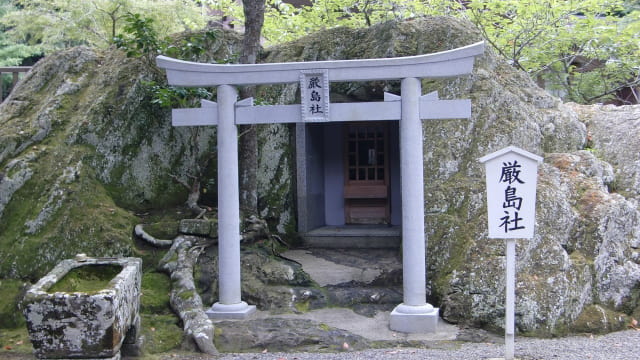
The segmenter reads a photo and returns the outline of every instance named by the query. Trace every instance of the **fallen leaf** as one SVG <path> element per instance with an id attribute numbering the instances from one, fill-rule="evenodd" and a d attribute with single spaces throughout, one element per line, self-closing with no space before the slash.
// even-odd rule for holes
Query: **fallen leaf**
<path id="1" fill-rule="evenodd" d="M 344 342 L 342 346 L 342 349 L 345 350 L 349 350 L 349 344 L 346 342 Z"/>
<path id="2" fill-rule="evenodd" d="M 150 331 L 155 332 L 156 331 L 155 327 L 152 327 L 151 326 Z"/>
<path id="3" fill-rule="evenodd" d="M 22 340 L 20 340 L 16 342 L 15 345 L 21 345 L 25 342 Z"/>
<path id="4" fill-rule="evenodd" d="M 5 346 L 4 349 L 7 350 L 12 350 L 12 347 L 10 346 Z"/>
<path id="5" fill-rule="evenodd" d="M 262 352 L 263 354 L 268 353 L 268 349 L 265 348 Z"/>

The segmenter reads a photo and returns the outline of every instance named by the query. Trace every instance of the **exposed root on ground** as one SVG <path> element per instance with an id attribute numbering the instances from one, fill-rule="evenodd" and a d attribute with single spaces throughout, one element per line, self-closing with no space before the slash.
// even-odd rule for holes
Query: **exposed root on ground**
<path id="1" fill-rule="evenodd" d="M 169 247 L 173 244 L 174 240 L 168 240 L 158 239 L 144 231 L 143 224 L 139 224 L 135 226 L 134 231 L 135 235 L 154 246 L 159 247 Z"/>
<path id="2" fill-rule="evenodd" d="M 179 235 L 173 240 L 166 240 L 158 239 L 144 231 L 143 225 L 137 225 L 134 231 L 137 236 L 152 245 L 159 247 L 170 247 L 158 265 L 158 269 L 169 274 L 171 282 L 170 305 L 181 319 L 184 325 L 184 333 L 189 345 L 195 345 L 199 351 L 212 355 L 219 354 L 214 344 L 214 325 L 205 313 L 203 303 L 195 285 L 193 274 L 198 257 L 206 247 L 216 244 L 217 240 L 203 237 L 187 235 Z M 277 243 L 286 247 L 288 245 L 278 236 L 270 233 L 266 221 L 254 216 L 245 219 L 245 230 L 242 235 L 243 243 L 254 243 L 260 241 L 270 240 L 272 254 L 281 257 L 277 249 Z M 190 201 L 197 205 L 197 198 L 190 195 Z"/>
<path id="3" fill-rule="evenodd" d="M 214 326 L 204 311 L 202 301 L 195 286 L 193 275 L 198 256 L 208 246 L 213 244 L 210 240 L 195 236 L 181 235 L 174 240 L 170 249 L 160 262 L 159 269 L 168 273 L 172 282 L 170 298 L 171 305 L 182 320 L 184 325 L 184 333 L 187 338 L 195 343 L 199 350 L 207 354 L 216 355 L 218 352 L 213 342 L 214 336 Z"/>

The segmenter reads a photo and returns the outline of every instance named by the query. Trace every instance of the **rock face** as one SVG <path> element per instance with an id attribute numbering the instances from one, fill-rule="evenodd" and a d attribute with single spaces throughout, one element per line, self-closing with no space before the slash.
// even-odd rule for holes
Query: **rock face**
<path id="1" fill-rule="evenodd" d="M 9 260 L 0 262 L 0 277 L 36 280 L 61 260 L 82 251 L 93 256 L 132 255 L 131 228 L 139 219 L 132 213 L 182 205 L 187 199 L 187 190 L 181 183 L 191 183 L 194 176 L 199 176 L 203 202 L 214 205 L 217 191 L 215 127 L 175 128 L 171 126 L 170 111 L 153 104 L 150 81 L 163 81 L 164 76 L 156 72 L 144 60 L 127 58 L 119 51 L 99 52 L 85 48 L 75 48 L 53 55 L 38 63 L 0 107 L 0 258 Z M 291 214 L 292 202 L 290 164 L 288 160 L 288 139 L 278 140 L 275 136 L 273 141 L 260 140 L 270 150 L 261 155 L 260 175 L 267 179 L 261 182 L 261 214 L 282 232 L 295 229 L 295 220 Z M 236 33 L 222 33 L 219 40 L 202 61 L 229 58 L 235 53 L 240 40 Z M 273 136 L 268 130 L 260 136 Z M 268 190 L 265 184 L 274 184 Z"/>
<path id="2" fill-rule="evenodd" d="M 441 314 L 448 321 L 497 329 L 502 328 L 504 321 L 504 242 L 487 238 L 483 167 L 476 159 L 511 144 L 546 157 L 539 173 L 537 221 L 536 236 L 531 240 L 519 242 L 516 321 L 519 331 L 542 335 L 561 334 L 571 330 L 576 322 L 584 323 L 583 311 L 593 315 L 593 305 L 605 310 L 598 322 L 608 329 L 619 328 L 624 321 L 612 321 L 613 317 L 638 316 L 640 278 L 638 213 L 639 116 L 637 107 L 605 108 L 564 104 L 541 89 L 525 74 L 516 71 L 488 50 L 477 62 L 473 75 L 453 80 L 423 81 L 423 93 L 438 90 L 441 98 L 471 98 L 473 107 L 471 119 L 425 122 L 423 127 L 425 184 L 425 219 L 428 242 L 427 265 L 431 301 L 441 307 Z M 402 23 L 386 23 L 364 30 L 333 29 L 268 51 L 265 62 L 298 61 L 405 56 L 453 49 L 480 40 L 478 33 L 468 24 L 444 18 L 426 18 Z M 331 93 L 334 99 L 366 100 L 379 99 L 383 91 L 398 92 L 398 83 L 359 84 L 333 84 Z M 295 90 L 286 90 L 281 93 L 293 100 Z"/>
<path id="3" fill-rule="evenodd" d="M 453 80 L 423 81 L 423 92 L 439 91 L 440 98 L 471 98 L 473 110 L 471 119 L 424 122 L 425 212 L 429 301 L 440 307 L 442 316 L 449 322 L 502 329 L 504 313 L 504 243 L 487 238 L 483 166 L 476 159 L 512 144 L 546 158 L 539 170 L 536 237 L 518 243 L 516 319 L 519 332 L 548 335 L 602 325 L 608 331 L 624 326 L 626 317 L 640 315 L 640 216 L 638 208 L 640 176 L 640 108 L 567 105 L 538 88 L 534 82 L 489 51 L 476 61 L 474 74 Z M 187 182 L 196 164 L 207 164 L 202 184 L 215 198 L 216 170 L 207 150 L 215 147 L 215 130 L 202 129 L 196 134 L 189 129 L 171 128 L 168 112 L 150 104 L 144 82 L 157 76 L 141 61 L 128 60 L 118 52 L 100 53 L 81 47 L 54 55 L 38 64 L 0 107 L 0 258 L 16 260 L 0 262 L 0 278 L 36 279 L 60 259 L 81 251 L 94 255 L 126 255 L 133 251 L 130 234 L 137 217 L 132 212 L 175 205 L 186 201 L 186 192 L 170 175 Z M 390 22 L 363 29 L 332 29 L 265 51 L 260 61 L 273 62 L 390 57 L 430 53 L 467 45 L 482 39 L 469 23 L 447 18 L 422 18 L 400 23 Z M 260 213 L 278 233 L 295 231 L 293 130 L 285 125 L 260 126 L 258 186 Z M 311 286 L 298 269 L 269 265 L 289 280 L 270 284 L 273 291 L 263 291 L 260 270 L 266 259 L 251 255 L 243 262 L 244 296 L 265 309 L 290 308 L 296 282 Z M 383 91 L 399 93 L 399 84 L 394 82 L 332 84 L 332 101 L 381 99 Z M 295 85 L 258 88 L 257 96 L 266 103 L 294 103 L 299 96 Z M 235 35 L 226 33 L 212 58 L 228 58 L 238 42 Z M 210 274 L 210 286 L 216 289 L 215 274 Z M 204 293 L 205 302 L 216 300 Z"/>

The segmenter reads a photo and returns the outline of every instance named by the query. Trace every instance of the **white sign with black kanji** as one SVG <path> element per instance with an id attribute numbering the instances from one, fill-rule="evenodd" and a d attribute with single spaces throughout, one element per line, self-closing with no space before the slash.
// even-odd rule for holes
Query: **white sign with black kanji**
<path id="1" fill-rule="evenodd" d="M 534 233 L 536 197 L 537 173 L 538 163 L 542 161 L 541 157 L 515 147 L 508 147 L 478 159 L 485 164 L 486 178 L 489 238 L 513 239 L 518 238 L 532 238 Z"/>
<path id="2" fill-rule="evenodd" d="M 302 116 L 303 122 L 320 122 L 329 121 L 329 82 L 327 70 L 302 70 L 300 74 L 301 106 Z"/>

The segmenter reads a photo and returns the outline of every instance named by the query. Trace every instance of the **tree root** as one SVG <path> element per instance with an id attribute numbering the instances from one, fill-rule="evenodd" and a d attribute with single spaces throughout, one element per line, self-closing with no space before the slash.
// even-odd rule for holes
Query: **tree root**
<path id="1" fill-rule="evenodd" d="M 198 257 L 204 248 L 212 244 L 199 237 L 193 236 L 180 235 L 174 241 L 170 249 L 160 262 L 159 269 L 170 274 L 172 285 L 170 300 L 171 306 L 178 314 L 184 324 L 184 333 L 186 337 L 194 342 L 200 351 L 212 355 L 219 354 L 213 342 L 214 334 L 214 326 L 204 311 L 202 301 L 195 286 L 193 277 L 194 267 Z"/>
<path id="2" fill-rule="evenodd" d="M 174 240 L 168 240 L 158 239 L 144 231 L 142 223 L 135 226 L 134 231 L 135 235 L 147 242 L 157 247 L 169 247 L 173 244 Z"/>
<path id="3" fill-rule="evenodd" d="M 263 240 L 274 240 L 271 242 L 272 248 L 273 255 L 278 255 L 275 243 L 279 243 L 283 247 L 287 248 L 290 246 L 277 235 L 270 233 L 267 222 L 253 215 L 245 219 L 245 229 L 242 235 L 242 241 L 248 244 Z"/>
<path id="4" fill-rule="evenodd" d="M 165 240 L 157 239 L 144 231 L 143 225 L 136 225 L 135 230 L 135 235 L 155 246 L 164 247 L 171 246 L 158 265 L 158 269 L 170 275 L 171 283 L 170 303 L 173 310 L 177 312 L 183 323 L 186 340 L 195 345 L 201 352 L 211 355 L 219 355 L 213 341 L 214 337 L 214 325 L 204 311 L 202 300 L 197 291 L 193 276 L 194 270 L 198 257 L 206 247 L 215 244 L 216 240 L 190 235 L 179 235 L 173 240 Z M 253 216 L 245 220 L 245 231 L 243 235 L 243 242 L 250 243 L 271 239 L 272 253 L 277 256 L 281 256 L 276 251 L 275 242 L 287 247 L 285 242 L 276 235 L 270 234 L 266 221 Z"/>
<path id="5" fill-rule="evenodd" d="M 202 218 L 206 219 L 205 214 L 212 209 L 210 209 L 201 207 L 198 203 L 200 198 L 200 186 L 199 179 L 196 177 L 190 176 L 193 180 L 192 184 L 188 184 L 187 182 L 182 180 L 175 175 L 170 174 L 169 176 L 175 181 L 183 186 L 189 190 L 189 194 L 186 203 L 187 207 L 196 215 L 196 219 Z"/>

